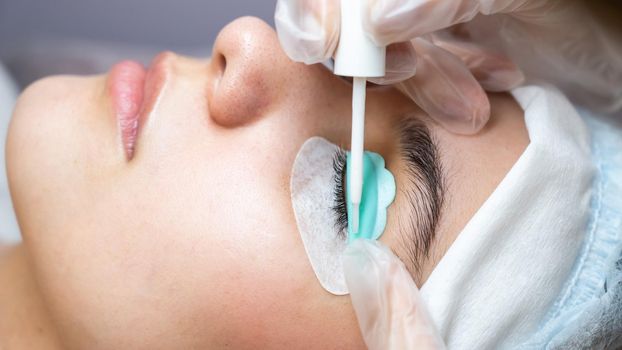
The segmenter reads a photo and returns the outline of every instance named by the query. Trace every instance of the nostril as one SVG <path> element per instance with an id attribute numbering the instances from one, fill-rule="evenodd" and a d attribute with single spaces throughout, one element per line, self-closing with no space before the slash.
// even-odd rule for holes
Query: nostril
<path id="1" fill-rule="evenodd" d="M 221 77 L 225 74 L 227 66 L 227 61 L 226 57 L 222 54 L 219 53 L 214 57 L 218 72 Z"/>

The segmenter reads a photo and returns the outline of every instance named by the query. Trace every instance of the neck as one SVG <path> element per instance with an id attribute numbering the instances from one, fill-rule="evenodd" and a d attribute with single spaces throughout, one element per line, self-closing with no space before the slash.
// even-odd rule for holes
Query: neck
<path id="1" fill-rule="evenodd" d="M 54 325 L 50 317 L 30 267 L 26 251 L 22 245 L 6 247 L 0 246 L 0 349 L 40 349 L 44 350 L 61 349 Z"/>

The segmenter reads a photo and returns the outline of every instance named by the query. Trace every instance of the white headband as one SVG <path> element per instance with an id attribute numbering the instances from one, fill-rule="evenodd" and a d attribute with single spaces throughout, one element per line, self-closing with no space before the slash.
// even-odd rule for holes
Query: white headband
<path id="1" fill-rule="evenodd" d="M 530 143 L 519 159 L 497 188 L 468 223 L 436 267 L 421 289 L 422 295 L 441 334 L 449 349 L 485 349 L 513 347 L 525 340 L 526 336 L 535 332 L 540 322 L 560 292 L 573 266 L 585 232 L 594 168 L 591 161 L 588 130 L 572 105 L 559 93 L 553 89 L 538 87 L 526 87 L 513 90 L 513 95 L 524 110 Z"/>

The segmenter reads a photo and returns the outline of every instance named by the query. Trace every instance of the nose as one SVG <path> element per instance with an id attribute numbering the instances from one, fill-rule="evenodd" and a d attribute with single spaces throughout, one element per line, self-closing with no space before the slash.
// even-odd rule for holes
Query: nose
<path id="1" fill-rule="evenodd" d="M 211 83 L 207 91 L 209 103 L 210 118 L 220 125 L 228 127 L 238 126 L 250 123 L 266 113 L 269 109 L 278 104 L 284 95 L 283 91 L 287 85 L 285 81 L 292 74 L 296 74 L 297 64 L 290 61 L 280 48 L 278 40 L 273 30 L 265 23 L 257 18 L 245 17 L 234 21 L 221 30 L 214 44 L 210 69 L 212 76 Z"/>

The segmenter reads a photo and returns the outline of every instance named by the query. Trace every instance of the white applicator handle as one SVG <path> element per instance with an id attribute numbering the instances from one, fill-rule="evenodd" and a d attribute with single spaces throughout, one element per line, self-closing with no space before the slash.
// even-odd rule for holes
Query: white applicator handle
<path id="1" fill-rule="evenodd" d="M 368 1 L 362 0 L 341 0 L 341 15 L 340 38 L 339 45 L 336 50 L 335 55 L 334 73 L 341 76 L 356 77 L 384 77 L 385 71 L 386 47 L 378 47 L 373 42 L 366 34 L 363 28 L 363 15 L 366 10 Z"/>
<path id="2" fill-rule="evenodd" d="M 363 29 L 363 16 L 368 1 L 360 0 L 341 0 L 341 18 L 340 41 L 335 54 L 334 74 L 339 75 L 353 77 L 352 120 L 350 186 L 350 199 L 352 203 L 352 212 L 351 223 L 353 232 L 357 233 L 359 229 L 359 210 L 362 196 L 363 176 L 364 131 L 365 115 L 366 85 L 366 77 L 381 77 L 385 75 L 385 68 L 386 48 L 377 46 L 368 38 Z"/>
<path id="3" fill-rule="evenodd" d="M 351 147 L 350 191 L 350 197 L 353 205 L 352 216 L 352 231 L 358 234 L 359 218 L 359 209 L 362 195 L 363 177 L 363 163 L 364 141 L 365 108 L 366 90 L 366 78 L 354 77 L 353 82 L 352 114 Z"/>

